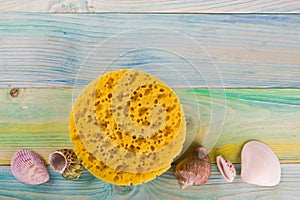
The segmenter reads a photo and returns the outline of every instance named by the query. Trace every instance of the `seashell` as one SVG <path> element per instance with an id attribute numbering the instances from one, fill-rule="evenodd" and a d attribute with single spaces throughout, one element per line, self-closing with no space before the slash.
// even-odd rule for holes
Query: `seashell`
<path id="1" fill-rule="evenodd" d="M 209 156 L 208 156 L 205 148 L 201 147 L 199 147 L 190 155 L 176 165 L 175 172 L 175 176 L 177 179 L 181 189 L 183 189 L 187 187 L 188 186 L 195 186 L 204 185 L 210 176 L 211 174 L 211 165 Z"/>
<path id="2" fill-rule="evenodd" d="M 22 182 L 26 184 L 35 185 L 41 184 L 46 182 L 50 179 L 47 169 L 46 165 L 42 157 L 38 154 L 32 151 L 25 149 L 18 151 L 13 157 L 11 161 L 11 171 L 15 178 Z"/>
<path id="3" fill-rule="evenodd" d="M 261 186 L 273 186 L 277 185 L 280 181 L 281 176 L 281 172 L 280 163 L 278 158 L 270 147 L 265 144 L 261 142 L 256 141 L 252 141 L 245 144 L 242 150 L 241 173 L 241 177 L 244 182 Z"/>
<path id="4" fill-rule="evenodd" d="M 220 155 L 221 156 L 217 156 L 216 160 L 218 168 L 224 178 L 227 182 L 233 182 L 233 181 L 236 176 L 236 171 L 234 166 L 229 160 L 224 158 Z"/>
<path id="5" fill-rule="evenodd" d="M 82 172 L 83 168 L 81 162 L 78 158 L 74 151 L 71 149 L 60 149 L 62 150 L 57 150 L 53 152 L 49 155 L 49 161 L 50 165 L 53 169 L 59 173 L 61 173 L 64 178 L 68 180 L 77 180 L 80 176 Z"/>

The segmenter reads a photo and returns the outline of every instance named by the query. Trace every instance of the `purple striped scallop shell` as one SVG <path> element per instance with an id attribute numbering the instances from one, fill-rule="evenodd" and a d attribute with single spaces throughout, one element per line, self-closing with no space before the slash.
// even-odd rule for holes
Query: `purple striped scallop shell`
<path id="1" fill-rule="evenodd" d="M 46 182 L 50 179 L 48 172 L 45 162 L 42 157 L 38 154 L 32 151 L 25 149 L 18 151 L 13 157 L 11 161 L 11 171 L 15 178 L 22 182 L 26 184 L 35 185 L 41 184 Z"/>

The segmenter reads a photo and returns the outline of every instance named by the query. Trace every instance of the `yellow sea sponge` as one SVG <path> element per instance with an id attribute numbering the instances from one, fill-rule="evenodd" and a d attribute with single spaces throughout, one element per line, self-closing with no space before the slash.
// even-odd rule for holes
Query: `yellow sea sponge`
<path id="1" fill-rule="evenodd" d="M 74 144 L 74 150 L 78 157 L 82 160 L 82 164 L 86 167 L 88 171 L 98 178 L 102 180 L 113 184 L 122 185 L 140 184 L 154 179 L 168 169 L 169 169 L 170 165 L 164 167 L 159 170 L 145 173 L 131 173 L 119 171 L 111 168 L 94 158 L 92 154 L 87 150 L 81 141 L 75 126 L 74 118 L 73 117 L 73 113 L 71 113 L 70 118 L 70 126 L 69 130 L 70 132 L 70 138 Z"/>
<path id="2" fill-rule="evenodd" d="M 151 76 L 141 77 L 146 75 L 138 71 L 116 71 L 118 72 L 109 73 L 105 75 L 98 80 L 95 98 L 96 112 L 101 129 L 111 142 L 125 150 L 137 153 L 149 153 L 157 151 L 161 149 L 168 144 L 177 134 L 181 124 L 182 111 L 177 97 L 173 91 L 172 91 L 159 80 L 153 77 L 149 78 Z M 132 75 L 132 79 L 139 80 L 148 80 L 148 82 L 139 82 L 134 89 L 133 83 L 130 78 L 126 79 L 127 75 Z M 124 87 L 127 94 L 133 94 L 129 97 L 120 98 L 124 91 Z M 114 88 L 114 93 L 111 92 L 111 88 Z M 112 94 L 115 94 L 115 99 Z M 131 86 L 133 89 L 129 90 Z"/>
<path id="3" fill-rule="evenodd" d="M 98 161 L 102 162 L 104 165 L 117 171 L 132 173 L 146 173 L 161 170 L 165 166 L 169 166 L 175 157 L 180 153 L 185 137 L 185 120 L 179 100 L 173 91 L 164 83 L 155 77 L 140 71 L 132 70 L 124 70 L 108 73 L 88 85 L 77 99 L 74 105 L 73 109 L 75 125 L 79 135 L 80 140 L 88 152 Z"/>

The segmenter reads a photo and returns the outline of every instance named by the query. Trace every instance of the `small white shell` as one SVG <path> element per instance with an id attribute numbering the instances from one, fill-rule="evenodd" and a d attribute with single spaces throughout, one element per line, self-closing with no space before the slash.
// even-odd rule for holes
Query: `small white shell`
<path id="1" fill-rule="evenodd" d="M 216 160 L 218 168 L 224 178 L 227 182 L 233 182 L 233 181 L 236 176 L 236 171 L 234 166 L 229 160 L 224 158 L 221 155 L 217 157 Z"/>
<path id="2" fill-rule="evenodd" d="M 47 170 L 46 165 L 42 157 L 36 153 L 32 151 L 25 149 L 17 152 L 13 157 L 11 163 L 11 171 L 14 176 L 20 181 L 24 183 L 32 185 L 36 185 L 44 183 L 48 181 L 50 177 Z"/>
<path id="3" fill-rule="evenodd" d="M 241 179 L 247 183 L 254 184 L 261 186 L 273 186 L 277 185 L 280 181 L 281 176 L 281 172 L 280 163 L 278 158 L 275 154 L 272 149 L 265 144 L 257 141 L 251 141 L 244 145 L 242 152 L 241 171 Z"/>

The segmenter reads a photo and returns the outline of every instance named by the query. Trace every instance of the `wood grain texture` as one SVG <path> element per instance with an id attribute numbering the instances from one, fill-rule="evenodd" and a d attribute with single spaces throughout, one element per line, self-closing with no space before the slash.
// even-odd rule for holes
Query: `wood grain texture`
<path id="1" fill-rule="evenodd" d="M 214 148 L 210 153 L 214 162 L 214 157 L 221 154 L 227 157 L 232 161 L 236 163 L 240 163 L 240 152 L 244 143 L 250 140 L 258 140 L 266 143 L 275 151 L 282 163 L 296 163 L 300 162 L 299 154 L 300 150 L 300 89 L 226 89 L 226 103 L 225 107 L 226 113 L 225 121 L 217 121 L 221 124 L 224 124 L 221 135 Z M 9 164 L 12 157 L 15 152 L 22 148 L 29 148 L 39 153 L 47 160 L 49 153 L 59 148 L 72 147 L 72 144 L 69 139 L 68 126 L 69 112 L 70 114 L 72 103 L 72 89 L 57 88 L 49 89 L 24 89 L 17 98 L 12 98 L 9 94 L 9 89 L 0 89 L 0 164 Z M 180 99 L 193 94 L 199 104 L 200 113 L 200 118 L 197 119 L 199 113 L 193 114 L 192 111 L 185 113 L 188 124 L 187 129 L 197 134 L 192 146 L 201 145 L 207 133 L 208 128 L 214 123 L 211 121 L 212 115 L 223 115 L 218 110 L 213 114 L 212 109 L 211 90 L 203 89 L 174 89 Z M 219 108 L 225 106 L 220 103 L 222 96 L 214 96 L 221 99 L 213 103 Z M 197 109 L 188 101 L 184 101 L 183 106 L 190 106 L 192 110 Z"/>
<path id="2" fill-rule="evenodd" d="M 254 1 L 240 0 L 235 1 L 225 0 L 213 0 L 209 1 L 201 0 L 180 0 L 176 1 L 166 0 L 155 0 L 151 1 L 141 0 L 120 1 L 90 0 L 49 0 L 45 1 L 41 0 L 0 0 L 0 12 L 127 12 L 133 12 L 156 13 L 154 12 L 173 13 L 175 12 L 180 13 L 299 13 L 300 9 L 300 3 L 296 0 L 260 0 Z"/>
<path id="3" fill-rule="evenodd" d="M 0 14 L 0 88 L 17 87 L 69 87 L 86 85 L 89 81 L 99 75 L 109 66 L 109 70 L 124 68 L 146 69 L 161 77 L 169 84 L 176 87 L 208 87 L 236 87 L 270 87 L 299 88 L 300 70 L 300 15 L 199 15 L 189 14 L 183 15 L 167 14 L 87 14 L 74 15 L 70 14 Z M 186 82 L 178 82 L 177 77 L 182 77 Z"/>
<path id="4" fill-rule="evenodd" d="M 66 199 L 112 199 L 116 200 L 121 199 L 160 199 L 164 200 L 171 199 L 256 199 L 290 199 L 295 200 L 299 198 L 300 194 L 299 190 L 300 184 L 300 164 L 282 164 L 282 178 L 280 184 L 274 187 L 260 187 L 242 182 L 239 176 L 230 184 L 225 181 L 215 165 L 213 165 L 211 176 L 206 185 L 195 187 L 189 187 L 181 191 L 174 176 L 174 167 L 154 180 L 144 184 L 136 186 L 124 187 L 115 186 L 101 181 L 94 177 L 85 170 L 78 181 L 66 181 L 57 173 L 50 169 L 50 180 L 46 183 L 42 185 L 34 186 L 25 185 L 17 181 L 12 175 L 8 166 L 0 166 L 0 199 L 7 199 Z M 236 165 L 238 173 L 240 172 L 240 165 Z"/>

